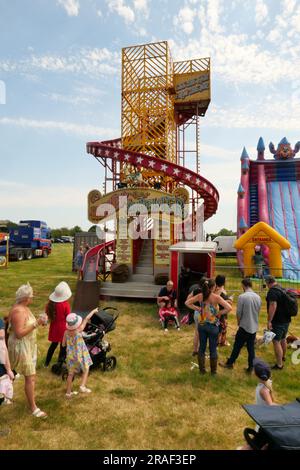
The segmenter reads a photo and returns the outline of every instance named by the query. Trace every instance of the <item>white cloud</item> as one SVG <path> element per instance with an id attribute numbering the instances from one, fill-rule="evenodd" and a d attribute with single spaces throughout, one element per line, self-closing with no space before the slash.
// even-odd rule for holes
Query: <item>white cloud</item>
<path id="1" fill-rule="evenodd" d="M 174 25 L 182 29 L 186 34 L 190 34 L 193 32 L 194 28 L 194 19 L 196 15 L 196 11 L 193 9 L 187 6 L 185 6 L 179 10 L 178 15 L 174 17 L 173 21 Z"/>
<path id="2" fill-rule="evenodd" d="M 78 16 L 80 7 L 79 0 L 57 0 L 58 4 L 62 6 L 65 10 L 69 16 Z"/>
<path id="3" fill-rule="evenodd" d="M 148 1 L 146 0 L 133 0 L 133 3 L 134 7 L 137 11 L 141 11 L 145 13 L 149 12 L 148 11 Z"/>
<path id="4" fill-rule="evenodd" d="M 21 117 L 15 118 L 2 117 L 0 120 L 0 125 L 7 125 L 19 127 L 26 129 L 26 128 L 30 128 L 38 130 L 48 130 L 61 131 L 66 133 L 73 134 L 86 137 L 91 136 L 101 135 L 102 139 L 108 138 L 106 139 L 114 138 L 119 135 L 119 131 L 115 129 L 109 128 L 104 128 L 91 125 L 76 123 L 60 121 L 35 120 Z"/>
<path id="5" fill-rule="evenodd" d="M 37 185 L 29 185 L 11 181 L 0 181 L 0 207 L 6 210 L 9 208 L 23 208 L 27 209 L 31 207 L 42 208 L 57 207 L 57 211 L 61 206 L 66 208 L 73 207 L 84 206 L 86 202 L 87 190 L 89 188 L 60 186 L 49 186 L 45 185 L 41 186 Z M 41 199 L 40 194 L 44 194 Z M 6 196 L 9 192 L 9 197 Z"/>
<path id="6" fill-rule="evenodd" d="M 35 71 L 39 71 L 69 73 L 82 74 L 94 77 L 98 77 L 115 74 L 120 69 L 120 53 L 110 51 L 106 48 L 82 48 L 74 54 L 72 52 L 65 56 L 53 55 L 32 55 L 26 59 L 22 59 L 17 62 L 7 60 L 0 62 L 0 71 L 8 72 L 21 72 L 31 74 Z"/>
<path id="7" fill-rule="evenodd" d="M 284 109 L 282 105 L 284 98 L 274 93 L 270 101 L 264 96 L 260 99 L 256 99 L 255 103 L 250 102 L 247 106 L 227 107 L 222 107 L 212 104 L 209 112 L 205 120 L 205 127 L 216 127 L 232 129 L 232 128 L 249 129 L 276 129 L 284 131 L 298 131 L 300 119 L 300 103 L 298 90 L 295 90 L 295 93 L 290 96 L 289 107 Z"/>
<path id="8" fill-rule="evenodd" d="M 220 24 L 220 18 L 222 17 L 223 7 L 223 0 L 209 0 L 207 3 L 207 16 L 208 24 L 210 31 L 217 33 L 221 33 L 223 29 Z"/>
<path id="9" fill-rule="evenodd" d="M 268 16 L 268 8 L 266 4 L 263 0 L 256 0 L 255 11 L 255 20 L 257 25 L 260 25 L 264 23 Z"/>
<path id="10" fill-rule="evenodd" d="M 125 4 L 124 0 L 106 0 L 106 2 L 110 11 L 116 13 L 124 19 L 126 24 L 128 24 L 134 22 L 135 18 L 135 14 L 131 7 Z"/>

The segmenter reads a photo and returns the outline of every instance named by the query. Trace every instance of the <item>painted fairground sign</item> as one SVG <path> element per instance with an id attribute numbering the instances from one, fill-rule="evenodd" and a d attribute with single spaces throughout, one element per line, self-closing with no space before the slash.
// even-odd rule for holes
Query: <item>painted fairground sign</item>
<path id="1" fill-rule="evenodd" d="M 1 248 L 0 255 L 0 268 L 4 268 L 8 266 L 9 252 L 9 237 L 7 233 L 0 233 L 0 245 L 2 249 Z M 3 248 L 3 252 L 2 250 Z"/>
<path id="2" fill-rule="evenodd" d="M 210 75 L 208 71 L 202 71 L 200 72 L 196 72 L 180 74 L 176 74 L 174 77 L 175 97 L 175 103 L 183 103 L 194 102 L 202 100 L 210 100 Z"/>
<path id="3" fill-rule="evenodd" d="M 169 208 L 171 213 L 181 218 L 185 217 L 188 210 L 186 206 L 187 198 L 186 194 L 179 191 L 184 188 L 178 188 L 178 193 L 173 195 L 160 190 L 148 189 L 127 188 L 114 191 L 103 196 L 98 190 L 91 191 L 88 195 L 88 218 L 90 222 L 96 224 L 105 219 L 113 218 L 122 209 L 126 211 L 126 216 L 135 216 L 137 212 L 143 213 L 148 215 L 161 212 L 165 208 Z"/>

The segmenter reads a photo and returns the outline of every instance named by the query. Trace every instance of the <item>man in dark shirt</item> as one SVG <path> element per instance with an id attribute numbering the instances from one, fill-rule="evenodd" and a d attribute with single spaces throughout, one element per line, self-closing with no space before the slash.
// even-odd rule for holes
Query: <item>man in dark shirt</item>
<path id="1" fill-rule="evenodd" d="M 273 344 L 276 362 L 272 369 L 283 370 L 283 361 L 285 361 L 286 350 L 287 348 L 286 338 L 291 320 L 291 318 L 284 305 L 284 292 L 278 284 L 273 276 L 266 276 L 266 284 L 269 290 L 268 291 L 266 299 L 267 303 L 268 321 L 267 326 L 268 330 L 272 330 L 276 335 L 273 340 Z"/>
<path id="2" fill-rule="evenodd" d="M 177 293 L 175 289 L 174 288 L 173 281 L 169 280 L 166 285 L 165 287 L 161 288 L 157 298 L 157 303 L 159 307 L 165 306 L 164 305 L 164 301 L 166 301 L 171 300 L 172 304 L 173 307 L 177 308 Z"/>

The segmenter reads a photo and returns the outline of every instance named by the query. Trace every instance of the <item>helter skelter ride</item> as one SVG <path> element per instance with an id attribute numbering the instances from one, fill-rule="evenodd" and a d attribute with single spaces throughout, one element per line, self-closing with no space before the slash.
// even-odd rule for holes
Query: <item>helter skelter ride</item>
<path id="1" fill-rule="evenodd" d="M 98 190 L 91 191 L 88 196 L 88 219 L 95 224 L 109 221 L 109 214 L 98 210 L 104 204 L 112 204 L 116 211 L 120 211 L 120 196 L 127 196 L 127 208 L 136 203 L 143 204 L 148 208 L 152 204 L 188 204 L 190 209 L 188 220 L 194 233 L 197 233 L 197 211 L 201 204 L 205 221 L 217 211 L 219 196 L 218 191 L 210 182 L 200 175 L 200 118 L 204 116 L 210 102 L 210 58 L 205 58 L 173 62 L 167 41 L 122 48 L 122 103 L 121 124 L 122 136 L 115 140 L 87 143 L 87 153 L 92 155 L 104 168 L 103 194 Z M 121 235 L 121 226 L 116 223 L 115 255 L 117 264 L 125 264 L 129 267 L 131 283 L 153 284 L 155 275 L 159 273 L 168 273 L 170 264 L 170 246 L 186 238 L 178 238 L 178 231 L 174 229 L 175 215 L 171 215 L 171 220 L 167 234 L 164 225 L 164 214 L 158 217 L 142 216 L 138 214 L 128 215 L 127 222 L 128 226 L 133 223 L 142 236 L 135 239 Z M 144 240 L 149 232 L 156 225 L 159 236 L 154 239 Z M 193 158 L 195 167 L 194 172 L 185 166 L 187 158 Z M 191 148 L 190 136 L 192 130 L 194 148 Z"/>

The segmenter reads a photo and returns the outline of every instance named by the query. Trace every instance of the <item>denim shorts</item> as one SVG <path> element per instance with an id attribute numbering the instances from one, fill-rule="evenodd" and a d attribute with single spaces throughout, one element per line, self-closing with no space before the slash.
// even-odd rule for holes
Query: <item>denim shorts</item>
<path id="1" fill-rule="evenodd" d="M 194 321 L 197 326 L 198 324 L 198 320 L 200 313 L 199 311 L 194 311 Z"/>
<path id="2" fill-rule="evenodd" d="M 286 338 L 290 324 L 288 323 L 282 323 L 278 324 L 274 323 L 272 325 L 272 330 L 276 335 L 273 340 L 278 341 L 280 341 Z"/>

